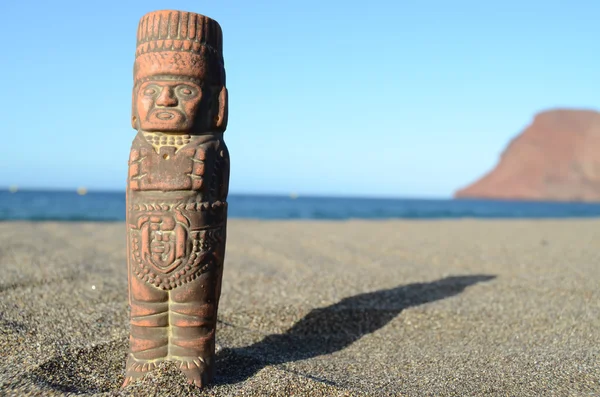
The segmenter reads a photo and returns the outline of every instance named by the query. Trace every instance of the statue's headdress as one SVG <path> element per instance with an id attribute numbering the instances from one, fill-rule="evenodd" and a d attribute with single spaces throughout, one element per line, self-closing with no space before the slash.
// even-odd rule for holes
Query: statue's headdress
<path id="1" fill-rule="evenodd" d="M 162 75 L 167 75 L 197 79 L 216 85 L 225 85 L 225 74 L 222 50 L 222 31 L 220 26 L 215 20 L 199 14 L 179 11 L 163 10 L 148 13 L 142 17 L 138 26 L 136 55 L 134 67 L 134 81 L 136 85 L 153 76 Z"/>

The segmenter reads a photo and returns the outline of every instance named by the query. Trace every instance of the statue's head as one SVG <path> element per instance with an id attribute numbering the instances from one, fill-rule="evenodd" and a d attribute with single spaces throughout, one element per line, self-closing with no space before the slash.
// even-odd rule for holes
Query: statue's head
<path id="1" fill-rule="evenodd" d="M 227 91 L 225 85 L 225 73 L 222 52 L 222 32 L 218 22 L 199 14 L 176 11 L 155 11 L 143 16 L 138 27 L 136 57 L 134 67 L 134 82 L 132 112 L 132 127 L 139 130 L 178 133 L 199 134 L 211 132 L 223 132 L 227 124 Z"/>

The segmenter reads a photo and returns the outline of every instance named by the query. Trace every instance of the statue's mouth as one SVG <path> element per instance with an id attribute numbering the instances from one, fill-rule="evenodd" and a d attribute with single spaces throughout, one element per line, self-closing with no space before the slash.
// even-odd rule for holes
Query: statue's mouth
<path id="1" fill-rule="evenodd" d="M 173 113 L 169 112 L 161 111 L 163 112 L 158 112 L 156 115 L 157 118 L 161 120 L 170 120 L 174 118 L 175 117 Z"/>

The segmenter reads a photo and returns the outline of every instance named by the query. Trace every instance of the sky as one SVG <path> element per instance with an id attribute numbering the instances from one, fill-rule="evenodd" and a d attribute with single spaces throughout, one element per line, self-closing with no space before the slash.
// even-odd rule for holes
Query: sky
<path id="1" fill-rule="evenodd" d="M 537 112 L 555 108 L 600 109 L 600 2 L 595 0 L 507 0 L 499 1 L 463 0 L 371 0 L 367 1 L 337 0 L 232 0 L 194 1 L 188 0 L 66 1 L 0 0 L 2 46 L 0 112 L 4 150 L 0 160 L 0 186 L 53 189 L 125 190 L 130 143 L 137 132 L 130 125 L 135 43 L 138 20 L 149 11 L 168 9 L 196 12 L 217 20 L 222 28 L 229 103 L 229 121 L 225 137 L 231 156 L 230 193 L 243 193 L 432 198 L 446 198 L 492 169 L 508 142 L 531 122 Z"/>

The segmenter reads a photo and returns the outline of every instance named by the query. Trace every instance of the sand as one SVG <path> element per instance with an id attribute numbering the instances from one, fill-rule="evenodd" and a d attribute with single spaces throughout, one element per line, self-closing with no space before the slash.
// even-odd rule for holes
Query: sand
<path id="1" fill-rule="evenodd" d="M 124 223 L 0 223 L 0 395 L 15 396 L 41 395 L 240 396 L 600 396 L 600 220 L 529 221 L 525 220 L 381 221 L 318 222 L 230 220 L 229 233 L 217 338 L 219 345 L 216 384 L 201 392 L 188 385 L 172 365 L 165 364 L 143 381 L 122 390 L 128 333 Z"/>

